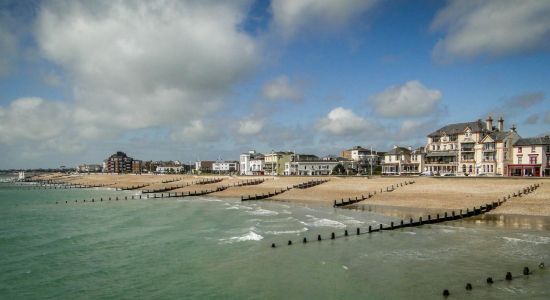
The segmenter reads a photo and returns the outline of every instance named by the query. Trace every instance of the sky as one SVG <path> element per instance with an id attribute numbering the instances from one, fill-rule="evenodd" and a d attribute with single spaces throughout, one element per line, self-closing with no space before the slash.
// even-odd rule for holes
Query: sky
<path id="1" fill-rule="evenodd" d="M 74 0 L 0 0 L 0 169 L 72 166 L 82 163 L 99 163 L 115 151 L 123 151 L 138 160 L 238 160 L 238 154 L 252 149 L 265 153 L 287 150 L 325 156 L 359 145 L 384 152 L 396 145 L 417 147 L 426 144 L 426 135 L 446 124 L 504 117 L 506 129 L 515 123 L 522 137 L 550 135 L 550 1 L 531 0 L 517 1 L 497 0 L 463 1 L 299 0 L 231 1 L 191 0 L 112 1 Z"/>

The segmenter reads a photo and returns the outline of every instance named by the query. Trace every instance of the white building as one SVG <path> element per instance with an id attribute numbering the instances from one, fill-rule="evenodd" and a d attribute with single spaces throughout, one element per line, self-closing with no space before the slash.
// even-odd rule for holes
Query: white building
<path id="1" fill-rule="evenodd" d="M 183 173 L 184 171 L 184 166 L 180 165 L 166 165 L 164 166 L 157 166 L 155 171 L 162 174 L 171 173 L 177 174 L 178 173 Z"/>
<path id="2" fill-rule="evenodd" d="M 397 146 L 394 146 L 392 150 L 388 151 L 385 155 L 384 162 L 382 166 L 382 174 L 387 175 L 412 175 L 419 174 L 423 171 L 424 158 L 423 149 L 422 147 L 414 150 L 410 147 L 406 148 Z"/>
<path id="3" fill-rule="evenodd" d="M 248 153 L 244 153 L 240 155 L 240 175 L 263 175 L 264 169 L 264 154 L 258 153 L 254 150 L 250 150 Z"/>
<path id="4" fill-rule="evenodd" d="M 213 165 L 213 172 L 216 173 L 229 173 L 229 174 L 233 173 L 237 173 L 239 170 L 240 163 L 236 161 L 226 161 L 222 162 L 214 162 Z"/>

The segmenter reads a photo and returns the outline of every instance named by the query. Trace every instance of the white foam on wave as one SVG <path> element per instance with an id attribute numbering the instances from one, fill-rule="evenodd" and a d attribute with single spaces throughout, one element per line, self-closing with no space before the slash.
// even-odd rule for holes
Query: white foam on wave
<path id="1" fill-rule="evenodd" d="M 311 220 L 312 218 L 311 222 L 304 222 L 300 221 L 300 223 L 309 227 L 323 227 L 342 228 L 346 228 L 345 224 L 338 221 L 324 218 L 318 218 L 310 215 L 306 215 L 307 218 L 308 216 Z"/>
<path id="2" fill-rule="evenodd" d="M 305 232 L 309 230 L 309 229 L 305 227 L 297 230 L 290 230 L 272 231 L 266 231 L 263 233 L 276 235 L 289 234 L 295 234 Z"/>
<path id="3" fill-rule="evenodd" d="M 249 231 L 249 232 L 241 236 L 237 236 L 224 239 L 220 239 L 218 240 L 222 243 L 229 244 L 236 242 L 251 241 L 258 241 L 263 239 L 263 236 L 262 236 L 258 234 L 253 231 Z"/>
<path id="4" fill-rule="evenodd" d="M 530 243 L 538 245 L 541 244 L 550 244 L 550 237 L 536 236 L 532 236 L 526 235 L 524 234 L 525 239 L 516 238 L 510 237 L 501 237 L 508 242 L 515 243 Z"/>
<path id="5" fill-rule="evenodd" d="M 404 234 L 416 235 L 417 233 L 416 232 L 406 231 L 401 232 Z"/>
<path id="6" fill-rule="evenodd" d="M 252 215 L 263 216 L 274 216 L 279 214 L 278 212 L 260 208 L 260 209 L 250 211 L 246 212 Z"/>

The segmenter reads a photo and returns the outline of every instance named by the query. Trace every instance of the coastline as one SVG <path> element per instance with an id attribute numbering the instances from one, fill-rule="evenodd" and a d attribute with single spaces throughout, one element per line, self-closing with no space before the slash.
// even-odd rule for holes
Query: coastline
<path id="1" fill-rule="evenodd" d="M 313 180 L 328 179 L 328 182 L 306 189 L 293 188 L 287 191 L 262 201 L 278 201 L 318 206 L 332 206 L 335 200 L 360 197 L 371 193 L 372 197 L 356 204 L 405 211 L 411 214 L 426 213 L 441 213 L 447 210 L 456 210 L 477 207 L 506 196 L 532 184 L 541 183 L 540 188 L 531 194 L 511 199 L 497 209 L 488 213 L 492 215 L 550 216 L 550 178 L 458 178 L 408 177 L 314 177 L 236 176 L 216 175 L 204 176 L 182 175 L 121 175 L 101 174 L 60 176 L 56 174 L 44 174 L 34 179 L 48 180 L 57 183 L 93 185 L 98 184 L 109 184 L 109 188 L 127 188 L 133 186 L 146 186 L 135 190 L 173 188 L 169 192 L 183 193 L 198 190 L 212 190 L 220 187 L 231 186 L 225 190 L 211 193 L 205 196 L 229 198 L 235 198 L 272 193 L 295 185 Z M 262 183 L 254 185 L 234 186 L 250 180 L 264 179 Z M 220 182 L 205 184 L 196 184 L 199 180 L 222 178 Z M 407 181 L 414 181 L 414 184 L 403 184 Z"/>

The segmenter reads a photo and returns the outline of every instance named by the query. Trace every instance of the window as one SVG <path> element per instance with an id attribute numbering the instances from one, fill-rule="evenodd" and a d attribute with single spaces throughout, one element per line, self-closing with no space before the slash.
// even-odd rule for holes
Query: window
<path id="1" fill-rule="evenodd" d="M 469 169 L 469 173 L 473 172 L 472 171 L 472 165 L 470 165 L 468 171 Z"/>
<path id="2" fill-rule="evenodd" d="M 536 147 L 534 144 L 531 148 L 531 152 L 533 153 L 536 152 Z"/>
<path id="3" fill-rule="evenodd" d="M 522 147 L 518 147 L 518 153 L 522 153 Z"/>
<path id="4" fill-rule="evenodd" d="M 518 164 L 522 164 L 522 157 L 520 156 L 518 156 Z"/>
<path id="5" fill-rule="evenodd" d="M 537 164 L 537 156 L 530 156 L 529 158 L 530 164 Z"/>
<path id="6" fill-rule="evenodd" d="M 466 166 L 464 163 L 462 167 L 462 172 L 465 173 L 466 173 Z"/>
<path id="7" fill-rule="evenodd" d="M 550 145 L 547 145 L 546 148 L 546 152 L 549 153 L 550 153 Z"/>

